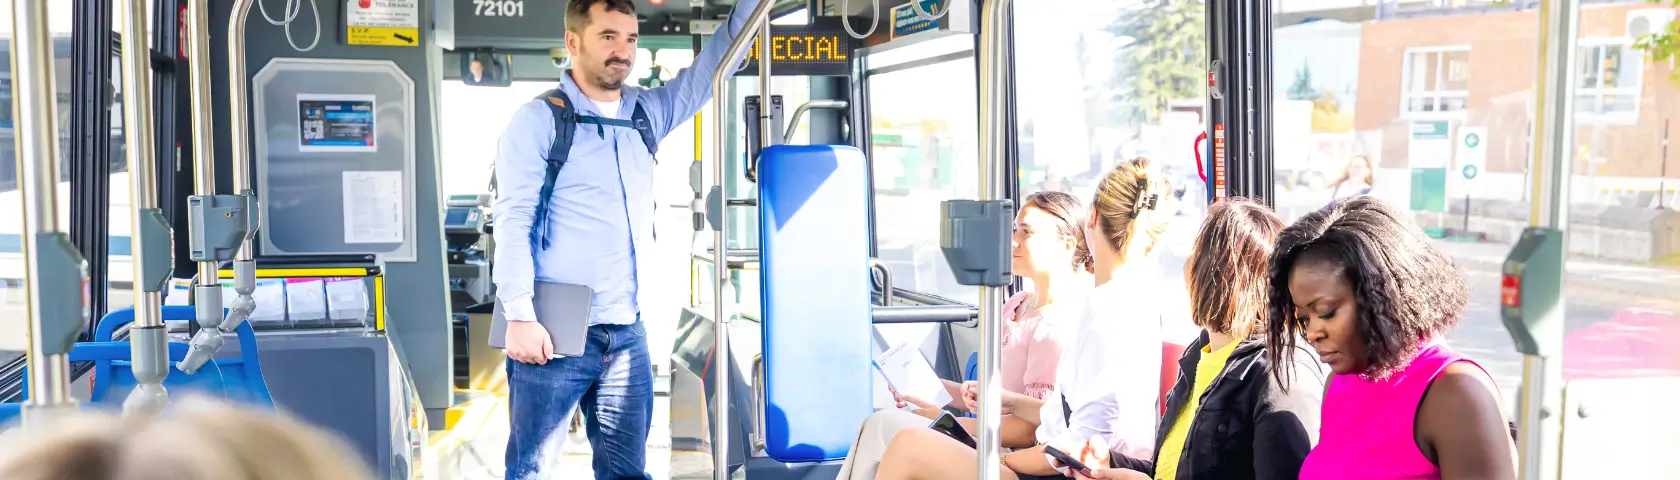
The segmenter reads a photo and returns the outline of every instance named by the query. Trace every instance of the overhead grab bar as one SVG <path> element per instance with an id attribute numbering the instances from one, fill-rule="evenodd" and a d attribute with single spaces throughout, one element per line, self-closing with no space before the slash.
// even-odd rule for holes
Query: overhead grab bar
<path id="1" fill-rule="evenodd" d="M 848 102 L 841 100 L 810 100 L 796 109 L 786 130 L 783 135 L 782 143 L 787 144 L 791 143 L 802 116 L 812 109 L 822 109 L 843 110 L 848 107 Z"/>
<path id="2" fill-rule="evenodd" d="M 722 205 L 723 194 L 720 184 L 726 176 L 724 147 L 729 143 L 721 121 L 726 118 L 725 105 L 727 78 L 735 73 L 743 58 L 747 46 L 751 44 L 758 30 L 768 31 L 769 14 L 775 1 L 760 1 L 743 24 L 742 30 L 731 42 L 712 78 L 712 118 L 719 122 L 713 130 L 712 174 L 707 194 L 715 197 Z M 730 478 L 728 449 L 731 424 L 729 420 L 729 368 L 713 368 L 712 372 L 714 417 L 711 426 L 711 449 L 713 464 L 712 478 L 719 480 Z M 714 322 L 714 358 L 726 366 L 729 358 L 728 329 L 731 314 L 729 302 L 733 301 L 728 268 L 713 268 Z M 722 210 L 706 215 L 712 220 L 713 234 L 713 265 L 727 264 L 728 222 Z M 771 55 L 763 55 L 759 62 L 766 65 L 771 62 Z M 727 35 L 730 21 L 726 19 L 722 27 Z M 767 99 L 771 93 L 766 89 L 761 96 Z"/>
<path id="3" fill-rule="evenodd" d="M 872 312 L 872 322 L 877 325 L 886 324 L 932 323 L 965 323 L 979 318 L 979 312 L 977 308 L 964 305 L 923 305 L 921 306 L 907 306 L 875 307 Z"/>

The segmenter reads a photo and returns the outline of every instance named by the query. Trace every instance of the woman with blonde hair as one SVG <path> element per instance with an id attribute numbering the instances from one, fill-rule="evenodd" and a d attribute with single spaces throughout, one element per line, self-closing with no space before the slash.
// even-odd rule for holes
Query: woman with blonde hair
<path id="1" fill-rule="evenodd" d="M 1094 288 L 1088 295 L 1080 315 L 1060 332 L 1066 340 L 1053 390 L 1043 399 L 1005 392 L 1002 404 L 1004 414 L 999 431 L 1002 447 L 1018 449 L 1001 456 L 1001 478 L 1064 478 L 1068 473 L 1045 453 L 1046 444 L 1078 456 L 1092 437 L 1122 457 L 1148 462 L 1154 449 L 1161 367 L 1162 271 L 1152 255 L 1172 216 L 1170 186 L 1163 175 L 1144 158 L 1118 164 L 1099 184 L 1082 229 L 1094 261 Z M 975 450 L 932 429 L 913 429 L 900 432 L 889 445 L 877 478 L 895 479 L 977 478 Z M 964 394 L 972 403 L 975 389 L 969 388 Z"/>
<path id="2" fill-rule="evenodd" d="M 374 478 L 347 443 L 319 429 L 279 416 L 250 411 L 203 399 L 184 399 L 157 417 L 120 417 L 114 412 L 91 410 L 71 411 L 27 430 L 15 429 L 0 436 L 0 480 L 370 480 Z"/>
<path id="3" fill-rule="evenodd" d="M 1158 428 L 1155 459 L 1148 463 L 1131 462 L 1127 468 L 1109 468 L 1108 456 L 1097 445 L 1091 448 L 1099 457 L 1092 468 L 1101 468 L 1079 478 L 1133 480 L 1296 479 L 1306 456 L 1316 441 L 1324 372 L 1310 350 L 1297 346 L 1284 355 L 1270 356 L 1265 335 L 1270 297 L 1269 257 L 1285 224 L 1268 207 L 1237 196 L 1211 205 L 1195 242 L 1194 250 L 1183 271 L 1194 304 L 1192 322 L 1203 330 L 1178 361 L 1179 376 L 1167 400 L 1166 411 Z M 1271 376 L 1272 361 L 1284 362 L 1296 381 L 1292 389 Z"/>

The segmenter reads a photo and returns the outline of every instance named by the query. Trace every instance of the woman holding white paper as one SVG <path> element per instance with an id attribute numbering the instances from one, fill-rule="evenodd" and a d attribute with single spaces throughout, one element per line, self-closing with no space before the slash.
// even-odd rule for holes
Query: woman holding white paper
<path id="1" fill-rule="evenodd" d="M 1074 196 L 1060 192 L 1039 192 L 1026 197 L 1016 218 L 1012 240 L 1012 272 L 1028 280 L 1030 289 L 1014 295 L 1006 302 L 1003 312 L 1003 333 L 1000 347 L 1002 380 L 1005 390 L 1041 399 L 1053 389 L 1063 348 L 1057 331 L 1058 320 L 1077 313 L 1078 299 L 1090 289 L 1092 259 L 1080 227 L 1083 207 Z M 899 407 L 916 406 L 914 413 L 895 409 L 880 410 L 866 420 L 840 474 L 839 479 L 872 478 L 888 441 L 899 431 L 907 429 L 924 429 L 942 410 L 939 405 L 917 398 L 899 397 Z M 943 381 L 951 399 L 946 405 L 960 409 L 968 409 L 962 399 L 963 384 Z M 965 427 L 973 428 L 972 422 L 965 422 Z"/>
<path id="2" fill-rule="evenodd" d="M 1060 359 L 1055 389 L 1043 399 L 1005 392 L 1000 437 L 1004 447 L 1020 449 L 1001 456 L 1001 478 L 1066 478 L 1044 451 L 1047 444 L 1070 454 L 1094 460 L 1095 453 L 1084 448 L 1089 441 L 1108 446 L 1119 456 L 1150 460 L 1155 442 L 1162 337 L 1163 273 L 1152 255 L 1175 210 L 1161 203 L 1170 199 L 1170 186 L 1146 158 L 1118 164 L 1099 184 L 1083 230 L 1093 256 L 1096 288 L 1089 295 L 1079 320 L 1065 329 L 1068 349 Z M 890 443 L 880 465 L 877 479 L 977 478 L 975 450 L 930 428 L 901 430 Z M 973 402 L 972 388 L 963 397 Z"/>

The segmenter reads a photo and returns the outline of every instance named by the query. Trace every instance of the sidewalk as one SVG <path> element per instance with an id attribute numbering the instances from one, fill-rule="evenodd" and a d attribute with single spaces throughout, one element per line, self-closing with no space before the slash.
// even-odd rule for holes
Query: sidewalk
<path id="1" fill-rule="evenodd" d="M 1572 256 L 1566 264 L 1566 292 L 1593 291 L 1611 293 L 1638 299 L 1638 305 L 1626 305 L 1680 311 L 1680 274 L 1680 270 L 1654 266 L 1639 265 L 1599 260 L 1588 257 Z M 1450 254 L 1469 273 L 1498 274 L 1511 246 L 1494 243 L 1469 243 L 1436 239 L 1436 245 Z M 1654 305 L 1650 302 L 1658 302 L 1664 305 Z"/>

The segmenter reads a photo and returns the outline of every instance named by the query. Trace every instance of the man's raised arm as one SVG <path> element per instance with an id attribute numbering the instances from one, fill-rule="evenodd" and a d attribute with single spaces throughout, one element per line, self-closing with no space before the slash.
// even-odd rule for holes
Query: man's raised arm
<path id="1" fill-rule="evenodd" d="M 692 117 L 711 98 L 714 76 L 729 46 L 742 31 L 752 12 L 761 2 L 775 0 L 739 0 L 735 5 L 727 21 L 709 39 L 694 59 L 690 67 L 682 70 L 665 86 L 648 90 L 645 94 L 655 96 L 663 111 L 651 111 L 651 115 L 662 117 L 661 137 L 672 128 Z M 738 64 L 730 67 L 738 68 Z"/>
<path id="2" fill-rule="evenodd" d="M 497 192 L 492 208 L 495 225 L 493 236 L 496 242 L 493 279 L 496 286 L 496 296 L 501 302 L 506 319 L 518 321 L 536 321 L 532 298 L 535 265 L 530 237 L 537 202 L 548 200 L 538 198 L 544 178 L 546 164 L 544 158 L 553 137 L 552 116 L 540 102 L 533 101 L 525 104 L 518 109 L 500 139 L 494 170 Z"/>

